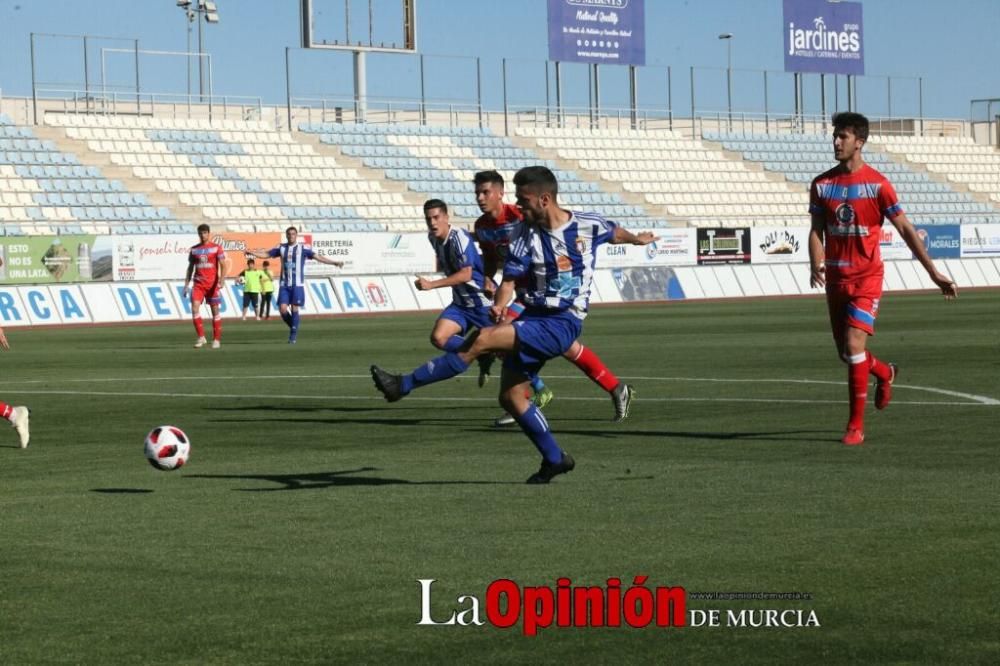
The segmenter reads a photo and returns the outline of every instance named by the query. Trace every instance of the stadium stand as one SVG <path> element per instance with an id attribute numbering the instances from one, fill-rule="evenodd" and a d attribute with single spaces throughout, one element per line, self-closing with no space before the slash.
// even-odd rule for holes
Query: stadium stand
<path id="1" fill-rule="evenodd" d="M 497 169 L 509 183 L 515 171 L 525 165 L 544 164 L 555 171 L 560 184 L 560 201 L 568 207 L 592 210 L 636 228 L 664 225 L 642 206 L 626 202 L 619 193 L 603 191 L 597 183 L 584 180 L 574 171 L 565 169 L 556 161 L 544 159 L 532 150 L 515 146 L 509 137 L 496 137 L 488 128 L 405 125 L 376 125 L 325 123 L 301 123 L 299 131 L 320 135 L 321 142 L 336 146 L 345 154 L 361 159 L 366 166 L 383 171 L 388 179 L 405 182 L 408 189 L 426 198 L 439 198 L 449 202 L 458 218 L 474 219 L 481 215 L 472 195 L 472 179 L 475 172 L 488 169 Z M 506 200 L 513 203 L 513 187 L 507 187 Z"/>
<path id="2" fill-rule="evenodd" d="M 641 194 L 649 204 L 664 206 L 670 216 L 681 218 L 693 226 L 725 226 L 808 224 L 801 192 L 784 181 L 753 167 L 742 161 L 728 157 L 720 150 L 669 131 L 556 129 L 552 128 L 518 128 L 518 135 L 536 140 L 540 147 L 555 150 L 560 159 L 573 160 L 583 169 L 599 175 L 603 180 L 620 183 L 626 191 Z"/>
<path id="3" fill-rule="evenodd" d="M 179 230 L 173 215 L 169 209 L 152 205 L 142 193 L 128 192 L 120 181 L 106 179 L 99 167 L 81 164 L 76 154 L 60 151 L 52 141 L 38 139 L 31 128 L 16 125 L 6 115 L 0 115 L 0 222 L 0 233 L 7 235 L 101 234 L 113 231 L 129 233 L 158 233 Z"/>
<path id="4" fill-rule="evenodd" d="M 308 231 L 405 231 L 415 226 L 415 208 L 398 192 L 386 191 L 379 182 L 341 164 L 331 155 L 318 154 L 311 145 L 296 141 L 290 133 L 277 131 L 269 124 L 257 121 L 181 119 L 141 117 L 109 117 L 89 115 L 48 114 L 47 123 L 65 128 L 69 138 L 85 141 L 92 151 L 108 155 L 113 164 L 128 167 L 137 178 L 152 180 L 159 191 L 175 194 L 183 205 L 194 207 L 201 217 L 236 231 L 275 231 L 293 222 Z"/>
<path id="5" fill-rule="evenodd" d="M 936 181 L 925 171 L 914 168 L 882 150 L 889 140 L 894 145 L 907 145 L 886 137 L 872 136 L 865 154 L 865 160 L 888 177 L 893 184 L 908 215 L 914 222 L 925 224 L 957 224 L 963 222 L 1000 222 L 1000 213 L 987 204 L 976 200 L 968 194 L 956 191 L 946 183 Z M 782 174 L 789 182 L 802 184 L 805 189 L 815 176 L 832 167 L 830 136 L 817 134 L 758 134 L 748 135 L 720 132 L 707 132 L 703 135 L 706 140 L 719 143 L 724 149 L 740 153 L 745 160 L 762 164 L 766 170 Z M 962 155 L 963 151 L 975 147 L 970 141 L 967 145 L 948 143 L 958 148 L 953 154 L 967 160 L 972 151 Z M 801 201 L 801 190 L 796 196 Z M 995 165 L 993 173 L 999 173 Z"/>
<path id="6" fill-rule="evenodd" d="M 872 141 L 893 155 L 913 163 L 923 165 L 929 172 L 940 175 L 956 185 L 965 186 L 972 192 L 981 193 L 995 204 L 1000 204 L 1000 152 L 989 146 L 975 144 L 970 137 L 929 137 L 884 135 L 872 137 Z"/>

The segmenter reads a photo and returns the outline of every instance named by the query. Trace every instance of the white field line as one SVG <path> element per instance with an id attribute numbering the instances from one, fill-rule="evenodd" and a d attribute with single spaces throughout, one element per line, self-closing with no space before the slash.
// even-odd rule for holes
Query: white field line
<path id="1" fill-rule="evenodd" d="M 772 378 L 754 379 L 630 376 L 619 376 L 624 380 L 634 381 L 734 383 L 754 383 L 811 384 L 843 386 L 844 382 L 840 381 L 800 379 L 776 379 Z M 914 390 L 960 398 L 969 402 L 921 402 L 893 400 L 893 404 L 930 405 L 967 405 L 1000 406 L 1000 400 L 990 397 L 925 386 L 894 384 L 893 388 Z M 6 387 L 55 383 L 100 383 L 203 380 L 206 376 L 174 376 L 176 377 L 94 378 L 19 380 L 5 382 Z M 370 375 L 344 374 L 313 374 L 309 375 L 259 375 L 213 376 L 209 379 L 228 380 L 307 379 L 370 379 Z M 737 402 L 747 402 L 828 403 L 839 403 L 844 401 L 782 399 L 730 398 L 690 398 L 636 398 L 641 401 Z M 101 393 L 90 391 L 71 392 L 49 391 L 18 391 L 22 393 L 77 395 L 140 395 L 156 397 L 203 397 L 199 394 L 126 392 L 128 393 Z M 286 399 L 328 399 L 336 397 L 343 399 L 366 399 L 366 396 L 276 396 L 270 397 Z M 544 375 L 551 379 L 587 379 L 580 374 L 566 376 L 556 375 Z M 487 398 L 448 398 L 448 400 L 469 401 L 487 400 Z M 607 398 L 574 398 L 560 396 L 560 400 L 595 400 Z M 441 400 L 444 398 L 417 398 L 410 396 L 409 400 Z M 226 396 L 215 394 L 219 397 L 246 397 L 242 396 Z"/>

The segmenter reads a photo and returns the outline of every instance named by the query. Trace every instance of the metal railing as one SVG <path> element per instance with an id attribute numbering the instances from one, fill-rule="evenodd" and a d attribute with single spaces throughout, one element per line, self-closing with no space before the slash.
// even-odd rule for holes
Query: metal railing
<path id="1" fill-rule="evenodd" d="M 35 102 L 32 115 L 35 124 L 39 124 L 39 110 L 70 113 L 111 115 L 154 116 L 177 118 L 192 118 L 252 120 L 264 119 L 264 107 L 261 97 L 224 95 L 206 95 L 175 93 L 155 93 L 127 91 L 112 91 L 104 92 L 54 88 L 40 88 L 35 91 Z"/>

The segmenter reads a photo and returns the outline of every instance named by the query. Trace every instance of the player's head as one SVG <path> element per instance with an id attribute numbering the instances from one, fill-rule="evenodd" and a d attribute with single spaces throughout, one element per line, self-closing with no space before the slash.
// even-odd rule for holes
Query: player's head
<path id="1" fill-rule="evenodd" d="M 199 238 L 202 243 L 208 242 L 210 238 L 210 226 L 203 223 L 197 227 Z"/>
<path id="2" fill-rule="evenodd" d="M 482 212 L 495 214 L 501 210 L 504 191 L 504 179 L 496 170 L 488 170 L 477 172 L 474 176 L 475 195 L 477 204 Z"/>
<path id="3" fill-rule="evenodd" d="M 864 115 L 854 112 L 840 112 L 833 115 L 832 119 L 835 159 L 844 162 L 852 159 L 857 152 L 861 150 L 869 135 L 869 121 Z"/>
<path id="4" fill-rule="evenodd" d="M 285 231 L 286 235 L 286 239 L 289 244 L 295 244 L 297 237 L 297 228 L 294 226 L 289 226 Z"/>
<path id="5" fill-rule="evenodd" d="M 262 264 L 262 270 L 268 270 L 270 266 L 270 262 L 268 260 L 264 260 Z"/>
<path id="6" fill-rule="evenodd" d="M 251 256 L 247 258 L 247 266 L 251 268 L 255 266 L 255 258 Z"/>
<path id="7" fill-rule="evenodd" d="M 516 205 L 520 210 L 525 221 L 529 223 L 536 223 L 547 215 L 550 209 L 557 208 L 558 182 L 552 171 L 544 166 L 532 166 L 520 169 L 514 176 L 514 181 L 516 188 Z"/>
<path id="8" fill-rule="evenodd" d="M 429 199 L 424 204 L 423 209 L 425 222 L 430 233 L 435 237 L 442 240 L 446 238 L 450 230 L 450 224 L 447 204 L 443 201 L 439 199 Z"/>

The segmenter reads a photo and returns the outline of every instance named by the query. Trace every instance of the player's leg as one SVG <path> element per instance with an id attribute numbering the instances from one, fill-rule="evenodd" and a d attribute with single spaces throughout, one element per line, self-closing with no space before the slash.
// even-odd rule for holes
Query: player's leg
<path id="1" fill-rule="evenodd" d="M 430 336 L 431 344 L 439 349 L 448 352 L 457 352 L 465 342 L 463 335 L 468 325 L 464 314 L 459 306 L 452 304 L 444 310 L 436 321 Z"/>
<path id="2" fill-rule="evenodd" d="M 633 387 L 622 382 L 616 376 L 593 351 L 578 341 L 577 340 L 563 356 L 581 370 L 595 383 L 608 393 L 612 398 L 614 409 L 614 422 L 621 422 L 629 415 L 630 407 L 635 393 Z"/>
<path id="3" fill-rule="evenodd" d="M 247 311 L 250 305 L 251 301 L 250 295 L 245 290 L 242 297 L 242 306 L 241 319 L 244 320 L 246 319 Z"/>
<path id="4" fill-rule="evenodd" d="M 260 308 L 259 303 L 261 294 L 257 293 L 250 294 L 251 305 L 254 314 L 255 320 L 259 320 L 260 316 L 259 312 Z"/>
<path id="5" fill-rule="evenodd" d="M 19 436 L 20 448 L 26 448 L 29 443 L 30 435 L 29 431 L 30 411 L 26 406 L 13 406 L 0 401 L 0 416 L 8 420 Z"/>
<path id="6" fill-rule="evenodd" d="M 283 286 L 279 288 L 279 296 L 278 300 L 279 308 L 279 313 L 282 319 L 290 329 L 292 326 L 292 318 L 290 310 L 293 299 L 293 288 Z"/>
<path id="7" fill-rule="evenodd" d="M 541 411 L 525 394 L 529 383 L 524 371 L 513 366 L 517 365 L 515 358 L 511 363 L 505 361 L 501 379 L 500 404 L 514 419 L 542 456 L 542 463 L 539 471 L 529 477 L 527 482 L 534 484 L 547 483 L 555 476 L 572 470 L 575 465 L 573 459 L 560 448 L 553 435 L 546 419 Z"/>
<path id="8" fill-rule="evenodd" d="M 270 319 L 271 303 L 273 292 L 264 292 L 262 297 L 259 315 L 262 319 Z"/>
<path id="9" fill-rule="evenodd" d="M 221 345 L 222 321 L 220 310 L 221 297 L 216 297 L 210 303 L 210 307 L 213 319 L 212 323 L 213 331 L 213 337 L 212 348 L 219 348 Z"/>
<path id="10" fill-rule="evenodd" d="M 304 305 L 305 297 L 305 291 L 304 287 L 294 287 L 292 294 L 290 308 L 290 332 L 288 342 L 290 344 L 295 344 L 297 339 L 297 334 L 299 329 L 300 319 L 300 308 Z"/>
<path id="11" fill-rule="evenodd" d="M 848 365 L 849 398 L 850 404 L 849 419 L 843 441 L 846 445 L 858 445 L 864 442 L 864 415 L 870 373 L 888 380 L 892 372 L 888 366 L 872 356 L 866 349 L 868 337 L 874 334 L 874 326 L 878 308 L 881 283 L 875 285 L 869 284 L 856 285 L 847 293 L 843 303 L 841 335 L 838 340 L 838 347 Z"/>
<path id="12" fill-rule="evenodd" d="M 395 375 L 373 364 L 370 369 L 376 387 L 390 403 L 397 401 L 415 389 L 449 379 L 465 372 L 473 361 L 484 352 L 507 351 L 514 349 L 516 338 L 512 325 L 506 324 L 478 330 L 466 338 L 461 348 L 455 352 L 448 352 L 431 360 L 405 375 Z"/>
<path id="13" fill-rule="evenodd" d="M 196 287 L 192 292 L 191 303 L 192 320 L 196 333 L 197 338 L 194 347 L 199 348 L 205 345 L 207 341 L 204 334 L 204 326 L 201 311 L 204 296 L 201 290 Z"/>

